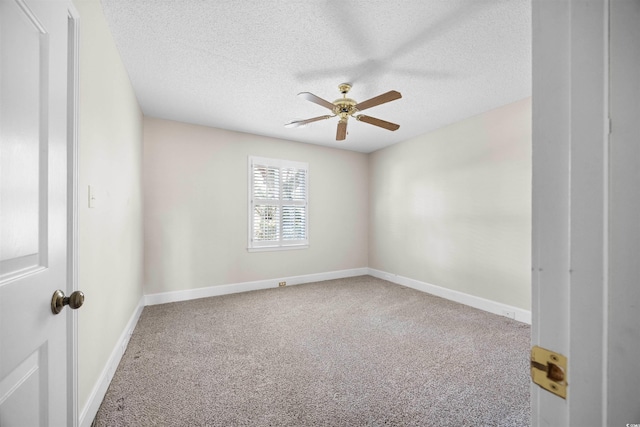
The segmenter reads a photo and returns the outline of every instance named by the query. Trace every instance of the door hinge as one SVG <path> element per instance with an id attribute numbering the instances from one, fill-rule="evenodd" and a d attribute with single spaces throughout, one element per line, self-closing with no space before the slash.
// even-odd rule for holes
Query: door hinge
<path id="1" fill-rule="evenodd" d="M 565 399 L 567 396 L 567 359 L 565 356 L 537 346 L 533 346 L 531 350 L 531 377 L 534 383 L 547 390 Z"/>

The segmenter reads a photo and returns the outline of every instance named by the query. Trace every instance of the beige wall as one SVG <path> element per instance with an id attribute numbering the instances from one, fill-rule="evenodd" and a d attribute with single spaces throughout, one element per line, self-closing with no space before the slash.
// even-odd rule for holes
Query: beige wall
<path id="1" fill-rule="evenodd" d="M 100 1 L 76 0 L 75 5 L 80 15 L 79 156 L 79 287 L 86 295 L 85 305 L 78 312 L 79 407 L 82 411 L 128 321 L 131 317 L 142 295 L 142 219 L 141 180 L 142 116 L 127 76 L 103 16 Z M 96 192 L 96 208 L 89 209 L 87 203 L 87 185 L 95 186 Z"/>
<path id="2" fill-rule="evenodd" d="M 371 154 L 369 163 L 370 199 L 369 250 L 369 267 L 521 308 L 530 311 L 531 299 L 530 266 L 531 256 L 531 99 L 529 98 L 457 123 Z"/>
<path id="3" fill-rule="evenodd" d="M 144 161 L 145 293 L 150 294 L 251 281 L 366 267 L 368 239 L 368 185 L 367 181 L 368 159 L 365 154 L 152 118 L 144 118 Z M 251 155 L 309 162 L 309 229 L 310 245 L 308 249 L 251 253 L 247 251 L 248 215 L 247 158 Z"/>

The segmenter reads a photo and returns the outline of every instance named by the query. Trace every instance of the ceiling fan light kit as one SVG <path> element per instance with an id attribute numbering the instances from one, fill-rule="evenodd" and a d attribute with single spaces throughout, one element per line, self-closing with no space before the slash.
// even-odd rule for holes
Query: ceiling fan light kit
<path id="1" fill-rule="evenodd" d="M 359 103 L 352 99 L 346 97 L 352 86 L 348 83 L 342 83 L 338 87 L 343 96 L 337 99 L 332 103 L 321 98 L 309 92 L 301 92 L 297 96 L 324 107 L 332 111 L 334 115 L 325 115 L 303 120 L 290 121 L 284 125 L 289 128 L 298 127 L 317 121 L 329 119 L 337 116 L 340 118 L 337 127 L 336 140 L 340 141 L 345 139 L 347 134 L 347 124 L 349 117 L 353 117 L 357 120 L 392 131 L 397 130 L 400 126 L 396 124 L 372 117 L 363 115 L 357 113 L 366 109 L 401 98 L 401 94 L 394 90 L 385 93 L 365 101 Z"/>

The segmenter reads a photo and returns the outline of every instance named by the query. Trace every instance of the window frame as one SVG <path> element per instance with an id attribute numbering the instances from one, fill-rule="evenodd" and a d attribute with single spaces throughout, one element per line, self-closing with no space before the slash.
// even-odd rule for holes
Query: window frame
<path id="1" fill-rule="evenodd" d="M 309 165 L 305 162 L 294 161 L 256 156 L 248 156 L 248 166 L 247 170 L 248 182 L 248 236 L 247 251 L 252 252 L 304 249 L 309 248 Z M 272 203 L 278 206 L 280 211 L 279 218 L 279 240 L 263 241 L 254 241 L 254 209 L 255 205 L 254 194 L 254 165 L 261 165 L 270 168 L 286 169 L 290 168 L 294 169 L 305 170 L 305 196 L 304 201 L 283 200 L 283 183 L 280 179 L 279 186 L 279 199 L 259 199 L 266 203 Z M 305 224 L 304 231 L 306 239 L 301 240 L 289 241 L 283 240 L 282 225 L 283 221 L 282 208 L 283 205 L 293 205 L 304 206 Z"/>

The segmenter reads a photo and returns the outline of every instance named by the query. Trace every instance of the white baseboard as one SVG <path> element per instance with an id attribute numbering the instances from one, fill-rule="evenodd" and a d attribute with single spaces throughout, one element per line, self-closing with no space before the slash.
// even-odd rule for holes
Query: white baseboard
<path id="1" fill-rule="evenodd" d="M 401 276 L 370 268 L 368 268 L 368 274 L 375 277 L 418 290 L 453 301 L 495 314 L 511 318 L 524 323 L 531 324 L 532 322 L 531 312 L 523 309 L 468 294 Z"/>
<path id="2" fill-rule="evenodd" d="M 322 273 L 277 278 L 257 281 L 220 285 L 188 290 L 149 294 L 145 296 L 145 305 L 154 305 L 223 295 L 278 287 L 279 282 L 285 281 L 288 286 L 327 280 L 337 279 L 365 275 L 369 274 L 369 269 L 365 267 L 359 268 Z"/>
<path id="3" fill-rule="evenodd" d="M 369 275 L 386 280 L 485 311 L 495 314 L 509 317 L 524 323 L 531 324 L 531 312 L 523 309 L 424 282 L 366 267 L 353 269 L 297 276 L 293 276 L 241 283 L 220 285 L 202 288 L 145 295 L 145 305 L 154 305 L 236 293 L 278 287 L 278 282 L 287 281 L 287 286 L 363 275 Z"/>
<path id="4" fill-rule="evenodd" d="M 81 412 L 79 426 L 82 427 L 90 427 L 96 415 L 122 357 L 127 347 L 129 340 L 138 321 L 144 307 L 144 295 L 140 300 L 131 317 L 118 340 L 90 395 L 88 400 Z"/>

